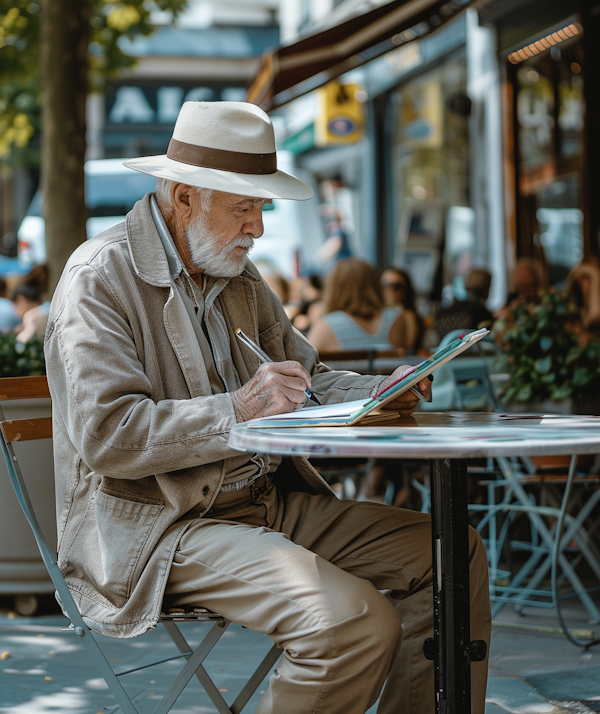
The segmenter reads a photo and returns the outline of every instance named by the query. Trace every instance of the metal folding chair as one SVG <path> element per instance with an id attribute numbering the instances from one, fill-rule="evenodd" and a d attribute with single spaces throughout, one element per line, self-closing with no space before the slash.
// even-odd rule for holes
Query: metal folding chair
<path id="1" fill-rule="evenodd" d="M 185 664 L 174 679 L 169 689 L 152 714 L 167 714 L 192 678 L 196 676 L 220 714 L 239 714 L 281 654 L 276 644 L 271 648 L 231 705 L 227 703 L 203 666 L 204 661 L 231 623 L 223 616 L 203 608 L 179 609 L 161 614 L 160 621 L 173 641 L 179 653 L 172 656 L 119 671 L 115 671 L 79 612 L 58 566 L 56 553 L 51 549 L 40 527 L 32 506 L 13 445 L 17 441 L 52 438 L 51 417 L 6 421 L 0 404 L 0 418 L 1 446 L 11 482 L 18 500 L 32 529 L 43 560 L 65 611 L 71 621 L 68 630 L 79 636 L 124 714 L 141 714 L 119 680 L 124 675 L 179 658 L 186 659 Z M 0 379 L 0 392 L 3 400 L 49 397 L 46 377 L 21 377 Z M 189 621 L 202 622 L 211 621 L 215 623 L 195 650 L 189 644 L 176 623 Z"/>
<path id="2" fill-rule="evenodd" d="M 554 607 L 550 590 L 541 586 L 549 574 L 552 563 L 552 552 L 556 535 L 555 529 L 562 508 L 537 503 L 532 493 L 527 491 L 526 486 L 531 477 L 517 458 L 497 457 L 495 461 L 499 470 L 499 478 L 487 480 L 488 504 L 470 504 L 469 509 L 484 514 L 477 527 L 481 534 L 487 531 L 486 546 L 490 571 L 490 592 L 493 603 L 492 616 L 496 615 L 504 605 L 509 603 L 520 609 L 524 606 Z M 562 580 L 580 600 L 593 620 L 600 621 L 600 612 L 576 571 L 577 564 L 582 561 L 600 582 L 600 553 L 587 532 L 586 523 L 600 499 L 600 489 L 597 484 L 575 515 L 568 511 L 564 517 L 566 527 L 559 544 L 559 563 L 562 573 Z M 514 574 L 501 566 L 501 557 L 508 552 L 526 554 L 525 561 Z M 526 539 L 512 537 L 511 531 L 517 514 L 523 514 L 528 520 L 530 537 Z M 572 456 L 568 468 L 574 475 L 577 464 L 577 456 Z M 574 484 L 594 485 L 580 476 L 572 480 Z M 497 523 L 498 515 L 502 517 L 502 526 Z M 497 497 L 499 490 L 503 495 Z"/>
<path id="3" fill-rule="evenodd" d="M 535 459 L 500 457 L 488 460 L 485 468 L 469 468 L 472 476 L 485 477 L 479 482 L 487 488 L 487 503 L 470 503 L 469 510 L 482 516 L 476 527 L 483 538 L 487 553 L 490 573 L 490 594 L 493 604 L 491 615 L 495 616 L 507 602 L 520 609 L 526 606 L 553 608 L 552 591 L 543 586 L 551 570 L 556 525 L 563 508 L 560 498 L 539 502 L 528 487 L 534 484 L 543 484 L 543 478 L 536 472 Z M 566 527 L 559 544 L 559 563 L 562 573 L 562 584 L 572 588 L 572 593 L 556 595 L 561 598 L 573 594 L 579 598 L 592 619 L 600 622 L 600 611 L 576 571 L 578 563 L 585 563 L 591 573 L 600 581 L 600 554 L 590 535 L 588 521 L 600 499 L 598 480 L 578 477 L 572 480 L 575 487 L 587 486 L 587 498 L 582 505 L 573 501 L 565 505 L 566 511 L 564 518 Z M 490 381 L 485 361 L 480 358 L 458 358 L 446 365 L 451 378 L 458 408 L 468 411 L 495 411 L 499 406 Z M 513 538 L 512 528 L 519 513 L 528 519 L 530 538 Z M 514 574 L 503 565 L 502 558 L 507 554 L 526 554 L 525 561 Z M 428 490 L 420 483 L 412 482 L 423 494 L 423 511 L 429 509 Z M 575 474 L 577 456 L 565 457 L 570 469 Z M 555 478 L 551 482 L 558 487 L 560 481 Z M 566 473 L 561 482 L 566 483 Z"/>
<path id="4" fill-rule="evenodd" d="M 482 411 L 486 412 L 495 411 L 498 405 L 489 377 L 485 361 L 481 360 L 472 360 L 472 363 L 465 362 L 454 365 L 449 363 L 450 371 L 454 382 L 459 410 L 464 411 Z"/>

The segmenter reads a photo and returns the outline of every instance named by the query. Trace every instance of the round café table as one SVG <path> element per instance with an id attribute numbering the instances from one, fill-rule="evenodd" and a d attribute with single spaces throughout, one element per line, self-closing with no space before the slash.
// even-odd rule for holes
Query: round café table
<path id="1" fill-rule="evenodd" d="M 468 536 L 466 458 L 600 453 L 600 416 L 442 412 L 416 413 L 409 417 L 399 417 L 376 426 L 332 427 L 269 427 L 265 421 L 257 428 L 259 420 L 236 425 L 231 431 L 229 445 L 238 450 L 296 456 L 414 458 L 431 460 L 433 584 L 434 594 L 434 638 L 426 641 L 424 655 L 435 663 L 436 712 L 443 714 L 468 714 L 471 710 L 470 683 L 470 662 L 485 658 L 485 642 L 470 640 Z"/>

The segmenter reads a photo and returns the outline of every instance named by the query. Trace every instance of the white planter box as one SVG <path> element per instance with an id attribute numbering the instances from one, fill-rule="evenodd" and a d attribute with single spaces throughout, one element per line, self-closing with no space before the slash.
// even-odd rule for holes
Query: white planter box
<path id="1" fill-rule="evenodd" d="M 9 479 L 4 458 L 0 458 L 0 594 L 6 595 L 23 594 L 37 594 L 53 592 L 54 588 L 42 560 L 31 529 L 18 502 Z M 53 457 L 51 439 L 14 443 L 16 456 L 19 460 L 34 509 L 41 527 L 52 548 L 56 549 L 56 520 Z M 51 416 L 50 399 L 28 399 L 1 403 L 6 419 L 14 419 Z"/>

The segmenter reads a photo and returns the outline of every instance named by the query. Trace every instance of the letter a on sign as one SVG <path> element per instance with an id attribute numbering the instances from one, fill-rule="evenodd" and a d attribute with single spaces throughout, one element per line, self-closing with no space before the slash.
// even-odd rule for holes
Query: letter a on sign
<path id="1" fill-rule="evenodd" d="M 138 87 L 129 87 L 126 86 L 117 88 L 115 98 L 115 102 L 110 112 L 108 119 L 109 123 L 120 123 L 124 122 L 139 123 L 148 123 L 154 120 L 155 112 L 149 104 L 142 90 Z"/>

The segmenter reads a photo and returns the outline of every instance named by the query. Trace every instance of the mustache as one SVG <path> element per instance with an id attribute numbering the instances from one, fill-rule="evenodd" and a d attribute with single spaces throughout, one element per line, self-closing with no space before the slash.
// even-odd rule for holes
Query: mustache
<path id="1" fill-rule="evenodd" d="M 250 236 L 238 236 L 231 241 L 227 246 L 227 253 L 234 249 L 238 247 L 242 247 L 247 249 L 251 249 L 254 245 L 254 239 Z"/>

